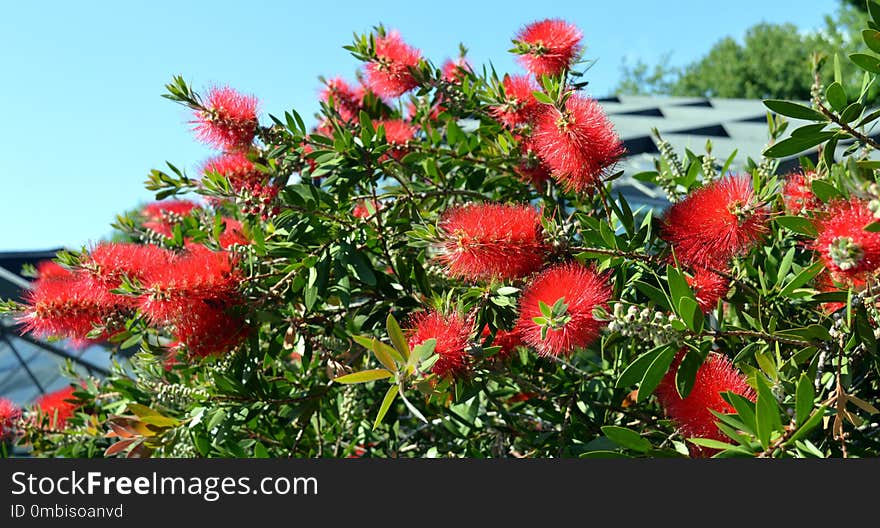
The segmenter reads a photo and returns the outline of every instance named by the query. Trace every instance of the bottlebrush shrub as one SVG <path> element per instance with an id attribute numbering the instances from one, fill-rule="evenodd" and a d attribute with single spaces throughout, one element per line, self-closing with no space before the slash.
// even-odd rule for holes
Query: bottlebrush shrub
<path id="1" fill-rule="evenodd" d="M 200 93 L 176 76 L 164 96 L 186 107 L 196 138 L 218 149 L 212 158 L 152 170 L 146 184 L 158 201 L 116 218 L 117 240 L 65 253 L 35 269 L 35 284 L 22 303 L 3 303 L 25 332 L 80 342 L 99 342 L 132 358 L 105 379 L 74 379 L 69 394 L 16 410 L 4 406 L 2 431 L 41 456 L 216 457 L 564 457 L 743 456 L 776 457 L 877 456 L 878 337 L 879 187 L 875 182 L 877 163 L 855 156 L 832 158 L 838 139 L 880 148 L 856 130 L 860 101 L 843 101 L 839 84 L 812 108 L 771 100 L 767 149 L 758 160 L 737 158 L 719 164 L 710 153 L 676 152 L 657 132 L 656 170 L 634 176 L 667 191 L 670 206 L 652 209 L 613 192 L 625 147 L 598 103 L 584 90 L 581 31 L 568 21 L 544 20 L 511 29 L 513 48 L 525 70 L 502 73 L 470 63 L 463 48 L 432 59 L 418 51 L 418 37 L 378 28 L 345 46 L 364 66 L 352 77 L 334 71 L 315 85 L 320 112 L 309 121 L 294 111 L 264 116 L 254 96 L 223 85 Z M 823 157 L 783 169 L 777 160 L 824 141 Z M 784 137 L 786 115 L 813 122 Z"/>

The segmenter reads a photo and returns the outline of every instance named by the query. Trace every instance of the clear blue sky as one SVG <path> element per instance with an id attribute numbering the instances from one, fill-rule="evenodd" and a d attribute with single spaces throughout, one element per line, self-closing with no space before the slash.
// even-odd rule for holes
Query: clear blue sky
<path id="1" fill-rule="evenodd" d="M 740 39 L 747 27 L 760 21 L 796 23 L 802 30 L 820 27 L 823 15 L 836 11 L 838 0 L 739 0 L 735 2 L 630 0 L 612 2 L 589 0 L 506 2 L 444 1 L 417 2 L 359 1 L 330 2 L 256 1 L 179 1 L 73 2 L 59 0 L 46 2 L 6 2 L 0 25 L 0 251 L 80 245 L 108 235 L 116 214 L 151 199 L 142 184 L 150 168 L 163 166 L 166 159 L 192 173 L 212 152 L 194 141 L 185 122 L 190 118 L 183 108 L 159 96 L 173 74 L 183 74 L 197 89 L 222 82 L 261 98 L 263 117 L 294 108 L 307 117 L 317 109 L 318 75 L 352 77 L 357 63 L 341 46 L 350 43 L 352 31 L 365 32 L 378 22 L 400 30 L 404 38 L 438 64 L 456 53 L 459 41 L 469 46 L 471 63 L 476 66 L 492 60 L 499 72 L 519 70 L 507 52 L 513 35 L 522 24 L 545 17 L 563 17 L 584 31 L 588 57 L 599 60 L 589 74 L 593 96 L 609 94 L 617 82 L 623 57 L 655 62 L 663 52 L 672 51 L 674 64 L 683 64 L 705 53 L 715 41 L 729 34 Z"/>

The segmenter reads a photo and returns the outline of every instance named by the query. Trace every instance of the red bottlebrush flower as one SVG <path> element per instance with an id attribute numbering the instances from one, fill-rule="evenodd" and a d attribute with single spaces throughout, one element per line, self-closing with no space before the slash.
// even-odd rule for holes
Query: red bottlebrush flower
<path id="1" fill-rule="evenodd" d="M 141 280 L 146 273 L 155 267 L 166 266 L 170 261 L 173 255 L 168 251 L 155 245 L 145 244 L 121 243 L 101 243 L 96 246 L 83 261 L 83 265 L 89 272 L 92 277 L 109 289 L 115 288 L 121 284 L 122 277 L 126 276 L 132 279 Z"/>
<path id="2" fill-rule="evenodd" d="M 461 57 L 455 60 L 447 59 L 442 66 L 443 79 L 449 83 L 456 84 L 460 84 L 462 80 L 466 75 L 466 71 L 471 71 L 471 68 L 465 57 Z"/>
<path id="3" fill-rule="evenodd" d="M 504 99 L 501 104 L 490 107 L 490 112 L 495 119 L 508 128 L 513 129 L 518 125 L 525 124 L 531 120 L 540 106 L 533 94 L 538 88 L 529 76 L 521 75 L 515 76 L 505 75 L 502 83 L 504 91 Z"/>
<path id="4" fill-rule="evenodd" d="M 90 341 L 88 335 L 94 327 L 102 324 L 118 311 L 121 298 L 110 293 L 107 288 L 95 287 L 94 281 L 86 273 L 72 273 L 67 279 L 37 280 L 33 283 L 33 288 L 26 293 L 25 303 L 27 308 L 19 320 L 23 325 L 25 330 L 38 336 L 49 336 L 72 339 L 77 346 Z"/>
<path id="5" fill-rule="evenodd" d="M 469 280 L 511 279 L 525 276 L 539 269 L 543 263 L 547 248 L 543 239 L 540 212 L 528 205 L 502 204 L 468 204 L 449 209 L 443 213 L 438 224 L 443 236 L 439 260 L 444 263 L 450 275 Z"/>
<path id="6" fill-rule="evenodd" d="M 752 388 L 747 384 L 745 376 L 735 368 L 727 357 L 716 353 L 711 353 L 698 370 L 693 387 L 687 398 L 682 399 L 678 393 L 675 383 L 675 378 L 678 367 L 684 357 L 685 352 L 679 352 L 672 365 L 658 386 L 655 393 L 666 414 L 678 424 L 679 430 L 685 438 L 699 437 L 725 441 L 729 440 L 714 424 L 718 420 L 709 410 L 727 414 L 735 412 L 734 408 L 721 397 L 721 392 L 732 392 L 754 401 L 756 396 Z M 691 454 L 703 454 L 702 450 L 692 449 Z"/>
<path id="7" fill-rule="evenodd" d="M 516 329 L 525 343 L 531 346 L 542 356 L 570 355 L 578 348 L 584 348 L 595 342 L 604 323 L 593 318 L 593 310 L 597 307 L 607 308 L 607 302 L 611 296 L 611 289 L 604 277 L 598 274 L 592 269 L 576 263 L 554 265 L 531 280 L 522 293 L 520 314 Z M 552 307 L 561 297 L 567 306 L 565 318 L 556 328 L 550 327 L 547 331 L 546 338 L 542 338 L 542 327 L 533 320 L 543 316 L 538 303 L 542 302 Z"/>
<path id="8" fill-rule="evenodd" d="M 189 215 L 193 209 L 200 207 L 196 203 L 186 200 L 170 200 L 168 201 L 160 201 L 149 204 L 143 208 L 142 213 L 148 220 L 156 221 L 173 222 L 181 221 L 182 217 Z"/>
<path id="9" fill-rule="evenodd" d="M 491 358 L 498 361 L 504 361 L 516 351 L 516 348 L 525 345 L 516 329 L 510 331 L 498 329 L 493 340 L 489 344 L 488 339 L 491 333 L 487 325 L 484 329 L 481 336 L 484 340 L 484 346 L 498 346 L 502 348 Z"/>
<path id="10" fill-rule="evenodd" d="M 35 401 L 36 407 L 40 414 L 49 417 L 49 427 L 54 430 L 62 430 L 66 427 L 68 419 L 74 415 L 79 406 L 75 401 L 76 397 L 73 394 L 76 389 L 72 385 L 54 392 L 42 395 Z"/>
<path id="11" fill-rule="evenodd" d="M 72 272 L 68 269 L 53 261 L 49 260 L 39 262 L 36 266 L 37 274 L 38 279 L 45 281 L 59 279 L 67 279 L 71 276 Z"/>
<path id="12" fill-rule="evenodd" d="M 325 83 L 325 87 L 321 90 L 320 99 L 324 102 L 329 103 L 331 95 L 333 99 L 333 107 L 339 114 L 343 121 L 350 122 L 358 118 L 358 114 L 362 107 L 363 94 L 359 93 L 348 84 L 344 79 L 338 77 L 329 80 Z"/>
<path id="13" fill-rule="evenodd" d="M 394 120 L 383 120 L 373 123 L 374 128 L 378 129 L 380 126 L 384 127 L 386 142 L 394 147 L 388 153 L 396 159 L 401 159 L 406 153 L 406 144 L 413 139 L 417 131 L 416 127 L 405 121 L 396 119 Z"/>
<path id="14" fill-rule="evenodd" d="M 865 201 L 854 199 L 847 201 L 838 201 L 829 203 L 825 212 L 820 219 L 815 222 L 818 235 L 811 245 L 812 249 L 818 252 L 829 270 L 843 277 L 859 277 L 876 270 L 880 267 L 880 233 L 864 231 L 864 228 L 877 220 Z"/>
<path id="15" fill-rule="evenodd" d="M 812 177 L 816 175 L 813 171 L 806 174 L 800 173 L 794 173 L 787 176 L 782 192 L 786 209 L 789 213 L 798 214 L 808 210 L 817 209 L 821 203 L 812 191 L 811 184 Z"/>
<path id="16" fill-rule="evenodd" d="M 575 94 L 566 101 L 564 113 L 550 105 L 541 105 L 536 117 L 532 139 L 535 150 L 552 171 L 553 175 L 566 190 L 579 192 L 590 191 L 599 184 L 602 176 L 624 153 L 623 144 L 598 103 L 594 100 Z"/>
<path id="17" fill-rule="evenodd" d="M 673 247 L 678 260 L 687 266 L 709 268 L 722 268 L 726 266 L 730 258 L 746 253 L 768 233 L 767 223 L 769 218 L 768 210 L 757 201 L 749 175 L 727 177 L 714 181 L 704 187 L 693 192 L 682 201 L 673 205 L 666 213 L 661 234 L 662 238 Z"/>
<path id="18" fill-rule="evenodd" d="M 441 377 L 453 377 L 463 375 L 467 370 L 470 364 L 470 356 L 467 351 L 470 341 L 472 329 L 472 320 L 457 312 L 452 312 L 446 315 L 433 310 L 413 315 L 409 321 L 407 335 L 409 347 L 414 348 L 429 339 L 436 339 L 435 353 L 439 356 L 431 371 Z"/>
<path id="19" fill-rule="evenodd" d="M 375 40 L 375 50 L 376 58 L 366 65 L 367 84 L 370 89 L 380 96 L 394 98 L 418 86 L 418 84 L 410 69 L 418 66 L 420 59 L 420 51 L 407 45 L 395 30 L 383 36 L 377 36 Z"/>
<path id="20" fill-rule="evenodd" d="M 359 218 L 369 218 L 371 214 L 367 206 L 367 202 L 361 199 L 355 206 L 352 213 L 353 216 Z M 372 206 L 375 211 L 379 211 L 383 208 L 382 203 L 371 199 Z"/>
<path id="21" fill-rule="evenodd" d="M 216 173 L 225 177 L 229 180 L 231 186 L 234 190 L 238 190 L 247 183 L 255 181 L 264 181 L 267 177 L 258 170 L 248 158 L 245 152 L 237 151 L 238 152 L 225 153 L 207 161 L 202 168 L 203 175 L 211 172 Z"/>
<path id="22" fill-rule="evenodd" d="M 544 75 L 557 75 L 570 66 L 582 49 L 580 44 L 583 34 L 576 26 L 559 19 L 545 19 L 528 25 L 521 29 L 513 41 L 524 48 L 524 52 L 518 58 L 519 62 L 530 72 L 537 76 Z"/>
<path id="23" fill-rule="evenodd" d="M 540 158 L 534 150 L 533 142 L 529 136 L 524 136 L 520 141 L 520 150 L 522 158 L 520 164 L 516 167 L 515 171 L 521 181 L 532 184 L 538 191 L 543 191 L 545 183 L 551 178 L 551 172 L 549 168 Z"/>
<path id="24" fill-rule="evenodd" d="M 159 327 L 167 327 L 192 355 L 200 357 L 225 352 L 237 345 L 250 331 L 240 313 L 243 309 L 244 300 L 239 290 L 241 275 L 235 255 L 225 251 L 215 252 L 203 246 L 191 246 L 187 254 L 177 257 L 168 265 L 151 271 L 144 279 L 146 293 L 139 298 L 140 309 L 152 324 Z"/>
<path id="25" fill-rule="evenodd" d="M 691 277 L 687 277 L 687 281 L 694 293 L 701 309 L 703 313 L 707 313 L 716 307 L 718 301 L 726 295 L 730 287 L 728 280 L 724 277 L 716 273 L 702 268 L 697 268 Z"/>
<path id="26" fill-rule="evenodd" d="M 258 100 L 252 96 L 244 95 L 228 87 L 213 87 L 208 91 L 205 109 L 195 111 L 194 129 L 198 138 L 210 146 L 225 150 L 238 150 L 246 148 L 252 143 L 258 126 L 257 115 Z"/>
<path id="27" fill-rule="evenodd" d="M 224 226 L 223 232 L 220 234 L 218 242 L 223 249 L 228 249 L 233 245 L 246 245 L 250 244 L 250 240 L 245 236 L 243 226 L 240 221 L 230 218 L 223 218 Z"/>
<path id="28" fill-rule="evenodd" d="M 14 433 L 14 425 L 22 412 L 9 400 L 4 398 L 0 398 L 0 440 L 3 440 L 12 437 Z"/>

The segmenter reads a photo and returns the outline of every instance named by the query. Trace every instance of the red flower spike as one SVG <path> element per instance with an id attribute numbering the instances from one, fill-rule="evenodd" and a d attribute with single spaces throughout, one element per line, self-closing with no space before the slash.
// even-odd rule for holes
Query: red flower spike
<path id="1" fill-rule="evenodd" d="M 195 111 L 194 129 L 198 138 L 210 146 L 224 150 L 238 150 L 245 149 L 250 146 L 254 138 L 258 124 L 257 117 L 258 102 L 255 97 L 241 94 L 229 87 L 215 87 L 208 90 L 205 109 Z"/>
<path id="2" fill-rule="evenodd" d="M 520 164 L 515 169 L 515 171 L 521 181 L 531 184 L 539 191 L 543 191 L 545 183 L 551 179 L 551 172 L 549 168 L 538 156 L 535 152 L 533 142 L 529 136 L 524 136 L 520 142 L 520 150 L 522 157 Z"/>
<path id="3" fill-rule="evenodd" d="M 406 153 L 406 146 L 414 137 L 417 131 L 416 127 L 405 121 L 396 119 L 394 120 L 383 120 L 374 122 L 373 125 L 376 130 L 381 125 L 385 131 L 386 142 L 394 147 L 388 152 L 393 158 L 400 160 Z"/>
<path id="4" fill-rule="evenodd" d="M 80 405 L 70 400 L 75 400 L 74 391 L 76 390 L 73 386 L 69 386 L 60 390 L 40 396 L 35 402 L 36 407 L 40 414 L 49 417 L 50 429 L 58 431 L 62 430 L 66 427 L 68 419 L 74 415 Z"/>
<path id="5" fill-rule="evenodd" d="M 690 194 L 682 201 L 669 208 L 665 215 L 661 237 L 672 246 L 680 263 L 694 268 L 724 268 L 732 257 L 745 254 L 763 238 L 768 231 L 769 214 L 765 206 L 758 203 L 752 187 L 750 175 L 728 177 L 714 181 Z"/>
<path id="6" fill-rule="evenodd" d="M 601 179 L 609 168 L 613 166 L 624 153 L 623 144 L 598 103 L 593 99 L 574 94 L 566 101 L 563 113 L 551 105 L 541 105 L 535 120 L 532 138 L 534 149 L 551 170 L 553 175 L 567 191 L 582 192 L 590 192 L 601 183 Z"/>
<path id="7" fill-rule="evenodd" d="M 830 271 L 843 277 L 852 278 L 860 278 L 880 268 L 880 233 L 864 231 L 864 228 L 877 220 L 865 201 L 854 199 L 848 201 L 838 201 L 829 203 L 825 212 L 820 219 L 815 222 L 818 235 L 810 246 L 820 254 L 822 260 Z"/>
<path id="8" fill-rule="evenodd" d="M 681 351 L 677 356 L 655 392 L 660 403 L 668 416 L 678 424 L 679 430 L 684 438 L 700 437 L 724 441 L 730 441 L 714 424 L 718 420 L 709 410 L 727 414 L 735 412 L 734 408 L 721 397 L 721 392 L 732 392 L 754 401 L 757 395 L 747 383 L 744 375 L 736 369 L 727 357 L 716 353 L 711 353 L 698 370 L 693 388 L 686 398 L 682 399 L 678 393 L 675 382 L 676 372 L 686 352 Z M 711 455 L 713 451 L 696 448 L 691 448 L 691 455 Z"/>
<path id="9" fill-rule="evenodd" d="M 542 356 L 569 356 L 578 348 L 585 348 L 595 341 L 605 323 L 594 319 L 593 310 L 597 307 L 607 308 L 607 302 L 611 297 L 611 289 L 604 276 L 598 274 L 592 269 L 576 263 L 556 265 L 543 271 L 540 275 L 531 280 L 522 293 L 520 313 L 516 328 L 524 342 L 531 346 Z M 552 306 L 562 297 L 567 306 L 566 315 L 571 318 L 559 328 L 550 328 L 547 332 L 546 338 L 542 338 L 542 328 L 533 318 L 543 317 L 539 302 Z"/>
<path id="10" fill-rule="evenodd" d="M 53 261 L 49 260 L 39 262 L 36 266 L 37 276 L 40 280 L 48 281 L 58 279 L 67 279 L 71 277 L 72 272 L 68 269 Z"/>
<path id="11" fill-rule="evenodd" d="M 243 319 L 227 310 L 216 307 L 206 300 L 199 300 L 190 305 L 190 310 L 184 313 L 174 322 L 173 331 L 180 344 L 184 345 L 190 356 L 203 358 L 209 356 L 222 354 L 231 350 L 247 338 L 250 332 L 250 328 Z"/>
<path id="12" fill-rule="evenodd" d="M 471 71 L 471 67 L 465 58 L 461 57 L 455 60 L 447 59 L 442 66 L 443 79 L 447 82 L 453 84 L 460 84 L 465 76 L 467 71 Z"/>
<path id="13" fill-rule="evenodd" d="M 528 25 L 521 29 L 513 40 L 520 45 L 525 45 L 527 51 L 518 57 L 518 61 L 530 72 L 536 76 L 547 75 L 551 76 L 560 74 L 571 65 L 582 49 L 580 42 L 583 36 L 582 32 L 574 25 L 559 19 L 545 19 Z"/>
<path id="14" fill-rule="evenodd" d="M 503 361 L 510 357 L 515 352 L 518 347 L 525 345 L 516 329 L 510 331 L 498 329 L 493 340 L 489 344 L 488 339 L 491 333 L 487 325 L 484 329 L 481 336 L 484 340 L 484 347 L 493 346 L 498 346 L 502 348 L 492 356 L 492 360 Z"/>
<path id="15" fill-rule="evenodd" d="M 438 258 L 446 267 L 449 275 L 471 281 L 520 278 L 538 270 L 542 265 L 548 249 L 543 239 L 540 212 L 529 205 L 499 204 L 469 204 L 449 209 L 443 213 L 438 224 L 443 236 Z"/>
<path id="16" fill-rule="evenodd" d="M 687 281 L 694 293 L 700 307 L 704 314 L 709 312 L 717 306 L 718 301 L 726 295 L 730 288 L 729 281 L 724 277 L 716 273 L 699 267 L 694 273 L 692 277 L 687 277 Z"/>
<path id="17" fill-rule="evenodd" d="M 15 423 L 20 416 L 21 412 L 13 403 L 13 402 L 5 398 L 0 398 L 0 441 L 10 438 L 14 435 L 15 427 Z"/>
<path id="18" fill-rule="evenodd" d="M 228 249 L 234 245 L 246 245 L 250 244 L 250 240 L 245 236 L 243 226 L 240 221 L 230 218 L 223 218 L 224 228 L 219 238 L 218 242 L 223 249 Z"/>
<path id="19" fill-rule="evenodd" d="M 407 333 L 408 343 L 411 349 L 430 339 L 436 339 L 435 353 L 439 356 L 431 371 L 441 377 L 457 377 L 466 373 L 470 365 L 471 359 L 467 351 L 469 346 L 473 323 L 469 318 L 457 312 L 452 312 L 446 315 L 434 310 L 413 315 L 409 320 Z"/>
<path id="20" fill-rule="evenodd" d="M 326 82 L 325 86 L 322 90 L 320 96 L 321 101 L 328 103 L 332 95 L 333 101 L 333 107 L 339 114 L 343 121 L 350 122 L 356 120 L 362 107 L 363 93 L 351 87 L 344 79 L 337 77 Z"/>
<path id="21" fill-rule="evenodd" d="M 123 275 L 136 280 L 142 280 L 145 274 L 153 268 L 167 265 L 172 258 L 172 253 L 155 245 L 127 243 L 99 243 L 83 261 L 83 266 L 97 282 L 105 286 L 108 290 L 118 287 L 121 283 Z"/>
<path id="22" fill-rule="evenodd" d="M 367 202 L 361 199 L 355 206 L 352 212 L 352 215 L 357 218 L 360 218 L 364 219 L 369 218 L 371 214 L 367 206 Z M 374 200 L 371 200 L 374 211 L 378 211 L 383 208 L 382 203 Z"/>
<path id="23" fill-rule="evenodd" d="M 379 96 L 392 98 L 397 97 L 410 90 L 416 88 L 418 84 L 410 69 L 417 67 L 421 58 L 420 51 L 407 45 L 401 38 L 398 32 L 393 31 L 383 36 L 376 36 L 375 41 L 375 48 L 376 58 L 366 65 L 367 86 Z"/>
<path id="24" fill-rule="evenodd" d="M 490 107 L 490 112 L 494 118 L 509 129 L 513 129 L 517 126 L 528 123 L 534 116 L 540 105 L 534 97 L 533 92 L 539 90 L 530 77 L 524 75 L 514 76 L 505 75 L 502 83 L 505 98 L 502 104 Z"/>
<path id="25" fill-rule="evenodd" d="M 799 214 L 809 210 L 817 209 L 821 204 L 817 197 L 813 194 L 811 184 L 812 179 L 816 174 L 811 171 L 806 174 L 800 173 L 792 173 L 786 177 L 782 192 L 785 205 L 786 211 L 792 214 Z"/>
<path id="26" fill-rule="evenodd" d="M 148 220 L 157 221 L 161 221 L 178 220 L 182 217 L 189 215 L 195 209 L 199 207 L 196 203 L 186 200 L 170 200 L 168 201 L 160 201 L 149 204 L 143 208 L 142 213 Z"/>
<path id="27" fill-rule="evenodd" d="M 87 273 L 78 272 L 65 279 L 36 280 L 26 295 L 25 302 L 27 308 L 19 320 L 23 325 L 25 331 L 41 337 L 50 336 L 74 340 L 74 345 L 82 345 L 91 341 L 87 336 L 95 327 L 102 324 L 118 311 L 121 298 L 110 293 L 108 289 L 103 287 L 95 287 L 94 281 Z"/>

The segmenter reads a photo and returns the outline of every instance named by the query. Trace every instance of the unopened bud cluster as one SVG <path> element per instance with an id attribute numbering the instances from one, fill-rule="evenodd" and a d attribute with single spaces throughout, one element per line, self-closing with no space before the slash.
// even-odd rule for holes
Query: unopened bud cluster
<path id="1" fill-rule="evenodd" d="M 623 304 L 618 303 L 614 305 L 613 315 L 607 327 L 610 332 L 618 332 L 625 337 L 634 337 L 640 340 L 652 342 L 657 346 L 681 342 L 682 334 L 672 326 L 672 322 L 679 319 L 675 314 L 668 314 L 646 308 L 640 309 L 634 305 L 625 310 Z"/>
<path id="2" fill-rule="evenodd" d="M 867 191 L 870 196 L 867 206 L 869 210 L 873 213 L 874 218 L 880 219 L 880 186 L 876 183 L 872 183 L 867 187 Z"/>

